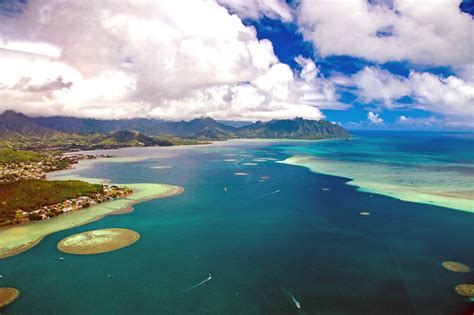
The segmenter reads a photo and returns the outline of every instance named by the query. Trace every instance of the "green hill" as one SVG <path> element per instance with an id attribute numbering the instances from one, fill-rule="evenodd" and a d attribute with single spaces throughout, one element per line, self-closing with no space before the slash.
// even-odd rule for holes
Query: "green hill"
<path id="1" fill-rule="evenodd" d="M 42 155 L 39 154 L 32 151 L 21 151 L 10 149 L 2 149 L 4 150 L 0 150 L 0 164 L 5 163 L 10 163 L 33 162 L 37 162 L 42 160 L 43 159 Z"/>
<path id="2" fill-rule="evenodd" d="M 5 222 L 15 218 L 16 210 L 20 209 L 27 212 L 30 212 L 44 206 L 50 205 L 62 202 L 66 200 L 93 193 L 102 192 L 102 186 L 97 184 L 91 184 L 81 181 L 76 180 L 60 181 L 34 180 L 27 180 L 18 182 L 6 184 L 0 184 L 0 225 Z"/>
<path id="3" fill-rule="evenodd" d="M 51 137 L 61 132 L 51 129 L 50 128 L 38 125 L 33 119 L 23 114 L 19 113 L 9 110 L 7 110 L 0 115 L 0 132 L 5 135 L 10 137 L 21 136 L 36 138 Z"/>
<path id="4" fill-rule="evenodd" d="M 138 132 L 132 131 L 118 131 L 109 136 L 106 136 L 104 139 L 97 143 L 97 146 L 154 146 L 152 145 L 168 146 L 173 145 L 170 141 L 162 139 L 158 139 L 150 137 Z"/>
<path id="5" fill-rule="evenodd" d="M 345 138 L 349 137 L 349 133 L 343 128 L 336 124 L 322 120 L 307 120 L 300 118 L 296 118 L 292 120 L 274 120 L 267 122 L 260 122 L 240 128 L 237 135 L 244 138 L 276 138 L 299 139 L 315 139 L 338 138 Z"/>

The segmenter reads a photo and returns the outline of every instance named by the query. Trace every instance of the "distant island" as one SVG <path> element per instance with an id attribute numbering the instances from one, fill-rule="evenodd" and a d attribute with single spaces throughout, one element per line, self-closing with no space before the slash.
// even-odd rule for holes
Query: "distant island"
<path id="1" fill-rule="evenodd" d="M 54 117 L 29 117 L 23 114 L 9 110 L 0 114 L 0 148 L 59 150 L 72 151 L 76 150 L 109 149 L 132 146 L 164 146 L 206 143 L 210 141 L 244 138 L 289 139 L 316 139 L 349 138 L 347 130 L 336 124 L 323 120 L 308 120 L 301 118 L 241 123 L 220 121 L 209 118 L 199 118 L 188 121 L 170 121 L 140 118 L 134 119 L 104 120 L 58 116 Z"/>

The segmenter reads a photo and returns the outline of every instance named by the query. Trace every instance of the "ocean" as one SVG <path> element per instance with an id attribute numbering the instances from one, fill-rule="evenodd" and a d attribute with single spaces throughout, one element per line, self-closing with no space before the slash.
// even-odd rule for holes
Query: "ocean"
<path id="1" fill-rule="evenodd" d="M 442 261 L 457 261 L 474 268 L 472 192 L 474 188 L 474 135 L 465 133 L 428 133 L 354 132 L 352 140 L 304 141 L 234 140 L 211 145 L 161 148 L 130 148 L 97 153 L 110 153 L 120 158 L 113 161 L 102 160 L 85 167 L 58 172 L 53 178 L 77 177 L 110 179 L 114 183 L 164 183 L 182 186 L 186 191 L 181 195 L 139 203 L 131 213 L 107 216 L 101 220 L 46 236 L 37 246 L 19 255 L 0 260 L 0 287 L 9 286 L 21 290 L 20 298 L 0 311 L 7 314 L 328 314 L 461 314 L 474 304 L 455 292 L 454 287 L 462 283 L 474 283 L 474 273 L 456 273 L 443 269 Z M 81 232 L 101 228 L 128 228 L 142 235 L 139 241 L 121 250 L 97 255 L 71 255 L 60 252 L 55 246 L 62 238 Z"/>

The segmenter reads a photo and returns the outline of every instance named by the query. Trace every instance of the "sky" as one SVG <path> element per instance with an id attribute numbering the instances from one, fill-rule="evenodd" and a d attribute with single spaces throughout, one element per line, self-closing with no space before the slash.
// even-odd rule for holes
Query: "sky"
<path id="1" fill-rule="evenodd" d="M 52 116 L 56 115 L 110 119 L 145 117 L 175 120 L 187 120 L 204 116 L 222 120 L 240 120 L 249 121 L 292 118 L 325 119 L 351 129 L 443 130 L 474 130 L 474 2 L 457 0 L 335 0 L 196 0 L 122 1 L 0 0 L 0 111 L 11 109 L 33 116 Z"/>

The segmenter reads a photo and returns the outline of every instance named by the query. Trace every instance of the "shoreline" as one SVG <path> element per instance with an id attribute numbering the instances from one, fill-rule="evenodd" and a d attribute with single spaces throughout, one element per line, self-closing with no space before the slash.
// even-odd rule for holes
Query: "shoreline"
<path id="1" fill-rule="evenodd" d="M 169 185 L 165 184 L 145 184 L 127 184 L 134 192 L 130 195 L 124 198 L 120 198 L 92 206 L 88 208 L 78 210 L 55 217 L 51 219 L 0 228 L 0 259 L 10 257 L 25 252 L 40 243 L 43 238 L 53 233 L 73 228 L 93 222 L 101 219 L 108 215 L 129 213 L 133 211 L 133 206 L 139 203 L 155 199 L 170 197 L 178 195 L 184 192 L 184 188 L 180 186 Z"/>
<path id="2" fill-rule="evenodd" d="M 328 171 L 316 165 L 317 160 L 311 156 L 294 155 L 282 161 L 277 161 L 279 163 L 307 168 L 309 171 L 320 174 L 343 177 L 350 180 L 345 184 L 356 187 L 357 191 L 368 193 L 378 194 L 394 198 L 402 201 L 413 202 L 442 207 L 465 212 L 474 213 L 474 198 L 462 198 L 462 196 L 469 195 L 466 191 L 441 191 L 437 188 L 429 189 L 425 189 L 417 187 L 397 185 L 380 182 L 374 182 L 361 179 L 353 178 L 349 174 L 345 175 L 344 172 L 336 172 Z"/>

